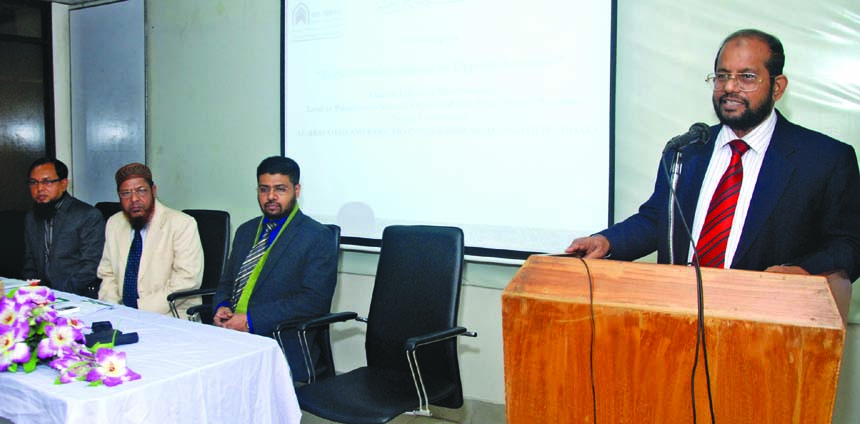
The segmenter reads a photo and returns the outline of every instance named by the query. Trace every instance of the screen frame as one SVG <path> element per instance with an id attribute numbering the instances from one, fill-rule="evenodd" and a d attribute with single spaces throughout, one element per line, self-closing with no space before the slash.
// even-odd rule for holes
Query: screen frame
<path id="1" fill-rule="evenodd" d="M 611 0 L 610 22 L 609 87 L 608 133 L 609 137 L 608 144 L 608 181 L 606 181 L 608 188 L 607 226 L 613 225 L 614 221 L 615 195 L 615 111 L 616 77 L 617 21 L 617 0 Z M 286 121 L 285 116 L 286 100 L 286 71 L 285 67 L 286 45 L 286 24 L 287 0 L 280 0 L 281 9 L 280 14 L 280 117 L 280 156 L 286 157 Z M 534 254 L 543 254 L 551 252 L 538 252 L 519 250 L 499 249 L 471 246 L 466 245 L 464 250 L 467 256 L 486 258 L 496 258 L 508 260 L 523 260 Z M 381 239 L 347 236 L 343 236 L 341 240 L 341 246 L 357 246 L 376 249 L 381 247 Z"/>

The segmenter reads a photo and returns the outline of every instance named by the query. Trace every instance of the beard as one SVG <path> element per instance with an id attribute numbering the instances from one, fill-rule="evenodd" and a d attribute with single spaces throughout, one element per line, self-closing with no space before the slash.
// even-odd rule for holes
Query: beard
<path id="1" fill-rule="evenodd" d="M 751 108 L 749 101 L 746 99 L 733 98 L 733 100 L 741 101 L 745 107 L 744 113 L 737 117 L 730 117 L 723 114 L 720 107 L 721 102 L 730 97 L 729 94 L 724 94 L 717 99 L 713 99 L 712 101 L 715 112 L 720 122 L 736 131 L 750 131 L 766 119 L 773 109 L 775 102 L 773 98 L 773 87 L 772 84 L 766 101 L 757 108 Z"/>
<path id="2" fill-rule="evenodd" d="M 122 211 L 133 229 L 140 230 L 144 228 L 151 220 L 154 210 L 154 205 L 144 212 L 147 212 L 142 216 L 138 216 L 134 217 L 130 216 L 128 212 Z"/>
<path id="3" fill-rule="evenodd" d="M 132 217 L 127 217 L 132 228 L 136 230 L 140 230 L 144 228 L 144 227 L 150 220 L 151 216 L 147 215 L 148 216 Z"/>
<path id="4" fill-rule="evenodd" d="M 35 203 L 33 208 L 34 216 L 38 221 L 44 221 L 52 219 L 56 215 L 57 211 L 57 204 L 64 198 L 66 194 L 64 192 L 59 198 L 51 201 L 47 203 Z"/>
<path id="5" fill-rule="evenodd" d="M 270 220 L 275 221 L 279 220 L 290 214 L 296 205 L 296 200 L 295 198 L 287 204 L 285 209 L 281 210 L 280 213 L 273 214 L 268 212 L 266 206 L 271 203 L 273 204 L 277 204 L 277 202 L 268 202 L 262 205 L 261 209 L 262 209 L 264 216 Z"/>

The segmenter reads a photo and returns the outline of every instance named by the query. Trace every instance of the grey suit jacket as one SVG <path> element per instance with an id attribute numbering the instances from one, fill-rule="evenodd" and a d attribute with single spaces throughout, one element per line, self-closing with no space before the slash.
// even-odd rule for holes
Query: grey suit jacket
<path id="1" fill-rule="evenodd" d="M 253 333 L 271 337 L 277 323 L 287 320 L 314 317 L 329 313 L 337 278 L 337 253 L 334 236 L 329 228 L 298 211 L 290 224 L 284 228 L 275 243 L 271 245 L 269 254 L 256 282 L 248 304 L 249 322 Z M 245 222 L 237 229 L 228 262 L 213 301 L 215 311 L 221 303 L 230 303 L 237 272 L 254 243 L 261 216 Z M 302 380 L 306 374 L 303 358 L 296 337 L 286 336 L 286 355 L 295 379 Z"/>
<path id="2" fill-rule="evenodd" d="M 37 221 L 32 210 L 27 213 L 25 219 L 25 260 L 22 274 L 25 279 L 49 279 L 53 289 L 83 295 L 87 286 L 98 281 L 97 269 L 104 245 L 104 231 L 105 223 L 100 211 L 90 205 L 68 195 L 55 216 L 52 234 L 52 241 L 47 270 L 45 266 L 45 227 L 43 222 Z"/>

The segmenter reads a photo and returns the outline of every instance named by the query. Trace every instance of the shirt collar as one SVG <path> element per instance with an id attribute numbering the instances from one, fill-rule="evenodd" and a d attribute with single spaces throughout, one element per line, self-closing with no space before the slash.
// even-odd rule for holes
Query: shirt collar
<path id="1" fill-rule="evenodd" d="M 289 214 L 286 215 L 280 219 L 276 220 L 272 220 L 267 217 L 263 216 L 263 225 L 265 225 L 270 222 L 275 222 L 277 223 L 276 228 L 282 226 L 289 216 Z"/>
<path id="2" fill-rule="evenodd" d="M 777 120 L 776 112 L 774 107 L 766 119 L 742 138 L 750 147 L 751 150 L 759 154 L 763 153 L 767 148 L 771 139 Z M 716 148 L 720 148 L 725 146 L 730 142 L 738 138 L 733 130 L 726 125 L 722 125 L 721 129 L 716 140 Z"/>

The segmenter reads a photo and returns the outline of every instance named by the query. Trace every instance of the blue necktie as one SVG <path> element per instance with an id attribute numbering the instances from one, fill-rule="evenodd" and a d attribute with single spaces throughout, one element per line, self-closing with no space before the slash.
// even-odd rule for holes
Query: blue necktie
<path id="1" fill-rule="evenodd" d="M 134 237 L 130 247 L 125 271 L 124 280 L 122 300 L 123 305 L 137 309 L 138 290 L 137 286 L 138 280 L 138 274 L 142 250 L 142 239 L 140 230 L 136 229 Z"/>

